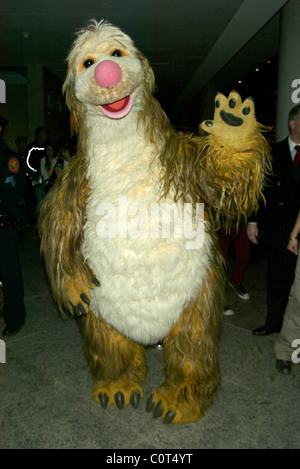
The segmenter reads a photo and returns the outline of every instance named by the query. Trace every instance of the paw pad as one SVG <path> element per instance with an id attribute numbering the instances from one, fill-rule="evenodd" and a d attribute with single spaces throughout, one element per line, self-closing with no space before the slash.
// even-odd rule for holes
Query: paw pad
<path id="1" fill-rule="evenodd" d="M 254 117 L 254 103 L 251 97 L 242 102 L 240 95 L 236 91 L 232 91 L 227 99 L 222 93 L 217 93 L 215 100 L 215 111 L 214 120 L 218 121 L 221 118 L 225 124 L 234 127 L 238 127 L 244 124 L 245 117 L 250 115 L 252 113 Z"/>
<path id="2" fill-rule="evenodd" d="M 257 123 L 255 117 L 255 108 L 253 99 L 250 97 L 243 101 L 240 96 L 236 91 L 232 91 L 229 95 L 228 98 L 221 93 L 217 93 L 215 100 L 215 104 L 214 119 L 205 121 L 201 124 L 201 128 L 215 137 L 218 144 L 236 144 L 239 142 L 243 142 L 252 134 L 257 130 Z"/>

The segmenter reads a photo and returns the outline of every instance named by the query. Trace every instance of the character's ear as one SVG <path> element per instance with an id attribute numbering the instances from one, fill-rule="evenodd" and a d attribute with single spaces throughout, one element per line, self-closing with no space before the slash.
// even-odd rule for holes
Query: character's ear
<path id="1" fill-rule="evenodd" d="M 75 89 L 74 91 L 76 71 L 75 66 L 75 58 L 69 65 L 68 70 L 65 81 L 63 85 L 62 91 L 66 98 L 66 104 L 72 114 L 74 121 L 75 125 L 75 129 L 78 129 L 79 124 L 82 117 L 82 104 L 78 100 L 75 95 Z"/>
<path id="2" fill-rule="evenodd" d="M 62 92 L 66 95 L 66 103 L 71 111 L 72 111 L 71 107 L 73 103 L 74 97 L 75 99 L 74 90 L 74 85 L 76 72 L 75 69 L 75 59 L 73 59 L 73 61 L 69 63 L 69 65 L 66 77 L 62 88 Z"/>
<path id="3" fill-rule="evenodd" d="M 147 91 L 151 94 L 153 94 L 155 87 L 155 78 L 154 73 L 148 61 L 144 55 L 139 51 L 138 52 L 138 57 L 142 64 L 144 73 L 144 86 Z"/>

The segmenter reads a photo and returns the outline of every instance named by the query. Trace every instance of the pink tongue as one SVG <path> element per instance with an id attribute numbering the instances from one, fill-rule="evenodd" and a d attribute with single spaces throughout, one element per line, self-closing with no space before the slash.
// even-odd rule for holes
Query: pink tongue
<path id="1" fill-rule="evenodd" d="M 127 98 L 123 98 L 123 99 L 117 101 L 103 106 L 101 106 L 108 110 L 113 111 L 118 111 L 123 108 L 126 102 Z"/>

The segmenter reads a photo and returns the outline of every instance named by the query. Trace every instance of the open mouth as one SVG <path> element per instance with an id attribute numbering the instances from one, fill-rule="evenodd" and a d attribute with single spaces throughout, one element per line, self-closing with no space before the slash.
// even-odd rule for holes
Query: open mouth
<path id="1" fill-rule="evenodd" d="M 105 105 L 101 105 L 100 107 L 103 113 L 108 117 L 114 119 L 122 118 L 126 116 L 129 112 L 131 110 L 132 104 L 132 96 L 128 96 L 112 103 L 110 103 Z"/>

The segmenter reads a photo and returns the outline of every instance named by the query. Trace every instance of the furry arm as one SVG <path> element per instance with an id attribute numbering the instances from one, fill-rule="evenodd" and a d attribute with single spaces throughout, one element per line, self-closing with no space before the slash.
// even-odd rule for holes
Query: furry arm
<path id="1" fill-rule="evenodd" d="M 61 312 L 66 309 L 78 316 L 86 314 L 90 298 L 89 289 L 99 285 L 89 267 L 84 263 L 80 249 L 82 240 L 82 229 L 85 219 L 85 206 L 88 195 L 85 161 L 79 151 L 71 163 L 63 172 L 62 177 L 58 179 L 43 201 L 41 208 L 39 223 L 39 232 L 41 239 L 41 251 L 44 256 L 47 272 L 55 299 Z"/>
<path id="2" fill-rule="evenodd" d="M 239 94 L 233 91 L 229 94 L 228 99 L 220 93 L 216 94 L 214 121 L 206 121 L 201 124 L 201 128 L 210 134 L 205 139 L 205 146 L 201 149 L 200 164 L 202 170 L 202 181 L 207 188 L 209 207 L 213 210 L 216 223 L 222 221 L 226 228 L 230 229 L 232 222 L 238 225 L 241 220 L 245 221 L 250 214 L 258 209 L 260 199 L 265 182 L 266 173 L 270 171 L 271 158 L 269 144 L 260 132 L 267 129 L 256 122 L 254 103 L 250 97 L 243 102 Z"/>
<path id="3" fill-rule="evenodd" d="M 172 186 L 178 199 L 189 202 L 205 202 L 206 218 L 210 220 L 214 229 L 218 229 L 221 225 L 229 229 L 244 220 L 253 212 L 257 210 L 259 201 L 263 196 L 262 191 L 265 183 L 266 175 L 271 169 L 271 158 L 269 144 L 260 132 L 267 129 L 256 122 L 253 99 L 249 98 L 243 102 L 237 92 L 231 92 L 228 98 L 220 93 L 216 94 L 214 120 L 203 121 L 200 128 L 207 133 L 204 137 L 185 135 L 172 140 L 173 149 L 168 148 L 162 155 L 161 160 L 164 169 L 162 178 L 164 193 L 167 193 Z"/>

